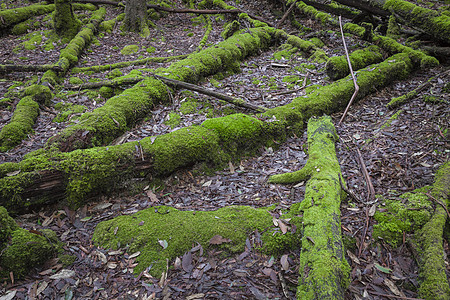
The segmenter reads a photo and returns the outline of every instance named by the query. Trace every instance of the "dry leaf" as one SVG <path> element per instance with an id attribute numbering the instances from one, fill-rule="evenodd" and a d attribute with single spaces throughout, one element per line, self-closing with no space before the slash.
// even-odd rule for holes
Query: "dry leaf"
<path id="1" fill-rule="evenodd" d="M 142 252 L 138 251 L 134 253 L 129 256 L 128 259 L 131 259 L 136 257 L 140 255 L 141 253 Z"/>
<path id="2" fill-rule="evenodd" d="M 386 278 L 384 280 L 385 285 L 389 287 L 389 288 L 392 292 L 393 293 L 398 296 L 402 296 L 401 292 L 399 290 L 394 283 L 390 280 Z"/>
<path id="3" fill-rule="evenodd" d="M 373 204 L 369 210 L 368 215 L 371 217 L 373 217 L 376 211 L 377 205 L 378 204 L 374 204 L 374 206 Z"/>
<path id="4" fill-rule="evenodd" d="M 217 235 L 213 236 L 210 240 L 209 243 L 215 245 L 219 245 L 223 243 L 227 243 L 232 241 L 229 239 L 223 238 L 223 237 L 219 235 Z"/>
<path id="5" fill-rule="evenodd" d="M 360 261 L 351 251 L 347 250 L 347 253 L 351 260 L 357 264 L 359 265 L 360 263 Z"/>
<path id="6" fill-rule="evenodd" d="M 286 254 L 281 257 L 280 261 L 282 268 L 284 271 L 288 271 L 289 269 L 288 255 Z"/>

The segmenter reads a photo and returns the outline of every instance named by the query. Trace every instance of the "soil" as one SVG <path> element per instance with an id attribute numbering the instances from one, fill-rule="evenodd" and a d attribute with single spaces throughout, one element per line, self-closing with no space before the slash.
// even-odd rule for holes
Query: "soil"
<path id="1" fill-rule="evenodd" d="M 91 238 L 97 222 L 157 205 L 169 205 L 182 210 L 212 210 L 229 205 L 246 205 L 261 207 L 276 204 L 281 209 L 303 200 L 305 182 L 292 185 L 276 185 L 266 183 L 270 175 L 299 170 L 307 162 L 306 135 L 290 138 L 278 148 L 261 148 L 259 156 L 246 158 L 212 175 L 199 174 L 195 170 L 181 170 L 166 178 L 160 190 L 148 187 L 136 194 L 102 195 L 77 211 L 54 206 L 15 217 L 20 226 L 29 229 L 49 228 L 57 232 L 64 244 L 65 251 L 76 257 L 75 263 L 63 269 L 74 271 L 70 276 L 53 277 L 64 267 L 56 258 L 33 272 L 24 280 L 9 282 L 0 286 L 0 296 L 14 292 L 17 299 L 294 299 L 298 276 L 299 249 L 285 254 L 281 260 L 253 250 L 259 237 L 254 232 L 249 238 L 246 252 L 225 259 L 215 249 L 202 249 L 194 244 L 189 257 L 182 257 L 182 263 L 194 266 L 190 272 L 175 262 L 169 262 L 170 268 L 165 278 L 154 278 L 143 272 L 137 278 L 133 273 L 136 257 L 125 248 L 120 253 L 92 245 Z M 356 248 L 349 251 L 348 260 L 352 267 L 351 284 L 346 293 L 346 299 L 372 299 L 417 298 L 418 267 L 406 242 L 396 249 L 372 234 L 373 219 L 366 214 L 373 205 L 383 206 L 383 200 L 433 183 L 435 171 L 450 157 L 448 128 L 450 118 L 449 93 L 444 87 L 450 76 L 441 74 L 448 69 L 448 61 L 443 61 L 439 67 L 418 71 L 406 80 L 393 82 L 390 86 L 366 97 L 351 107 L 342 125 L 337 128 L 341 140 L 335 146 L 347 187 L 358 197 L 343 202 L 341 211 L 343 235 L 356 238 Z M 122 34 L 119 25 L 90 46 L 77 66 L 82 67 L 136 60 L 141 57 L 182 55 L 195 51 L 205 32 L 205 18 L 211 18 L 212 29 L 205 48 L 224 39 L 219 35 L 230 15 L 220 18 L 209 16 L 199 18 L 191 14 L 163 14 L 147 38 L 132 33 Z M 327 84 L 331 82 L 326 75 L 324 65 L 311 62 L 299 54 L 276 61 L 274 54 L 282 48 L 273 47 L 241 62 L 241 72 L 216 81 L 206 77 L 199 85 L 245 99 L 254 104 L 269 108 L 289 103 L 292 98 L 305 94 L 302 83 L 291 85 L 282 79 L 293 74 L 306 81 L 306 86 Z M 173 93 L 171 106 L 158 105 L 151 116 L 126 134 L 124 142 L 167 133 L 182 127 L 203 122 L 208 117 L 201 108 L 211 108 L 215 117 L 234 111 L 253 113 L 196 93 L 197 108 L 192 112 L 179 113 L 187 94 L 178 91 Z M 52 122 L 58 111 L 52 106 L 42 110 L 30 137 L 13 149 L 0 155 L 0 163 L 20 161 L 25 154 L 42 147 L 49 138 L 67 126 L 69 122 Z M 55 62 L 62 47 L 57 45 L 54 50 L 45 51 L 38 45 L 35 50 L 13 51 L 25 39 L 25 34 L 1 36 L 0 64 L 42 64 Z M 324 49 L 328 56 L 345 54 L 341 38 L 336 28 L 328 28 L 298 14 L 295 20 L 313 29 L 308 37 L 319 37 L 325 44 Z M 276 24 L 286 8 L 275 2 L 260 1 L 243 1 L 233 5 Z M 407 93 L 433 76 L 430 87 L 396 110 L 388 110 L 385 105 L 393 98 Z M 62 101 L 85 105 L 88 112 L 102 105 L 105 100 L 99 94 L 94 100 L 81 92 L 73 96 L 52 99 L 54 104 Z M 43 73 L 10 73 L 0 78 L 0 99 L 15 82 L 24 82 Z M 370 175 L 378 200 L 370 196 L 362 173 L 357 148 Z M 109 72 L 88 75 L 73 74 L 66 77 L 65 84 L 69 83 L 69 76 L 76 76 L 86 81 L 90 78 L 106 79 Z M 346 43 L 351 50 L 365 47 L 365 42 L 346 35 Z M 0 129 L 10 120 L 13 110 L 2 107 L 0 113 Z M 129 44 L 139 44 L 139 51 L 132 55 L 123 56 L 119 51 Z M 4 5 L 8 8 L 28 5 L 32 2 L 6 0 Z M 122 12 L 122 8 L 106 6 L 108 20 Z M 181 115 L 180 124 L 169 126 L 170 112 L 177 112 Z M 299 31 L 288 19 L 281 27 L 287 32 L 294 33 Z M 37 31 L 48 30 L 49 22 L 42 16 L 35 19 L 41 24 Z M 169 63 L 147 63 L 147 68 L 166 67 Z M 401 113 L 388 126 L 382 127 L 399 109 Z M 119 69 L 126 74 L 142 65 Z M 342 112 L 332 116 L 337 127 Z M 446 258 L 450 257 L 449 243 L 445 239 Z M 172 1 L 176 7 L 184 7 L 180 0 Z M 450 264 L 446 259 L 447 275 L 450 279 Z M 151 55 L 145 50 L 150 47 L 156 48 Z M 12 99 L 11 108 L 19 99 Z M 389 267 L 394 273 L 384 272 Z"/>

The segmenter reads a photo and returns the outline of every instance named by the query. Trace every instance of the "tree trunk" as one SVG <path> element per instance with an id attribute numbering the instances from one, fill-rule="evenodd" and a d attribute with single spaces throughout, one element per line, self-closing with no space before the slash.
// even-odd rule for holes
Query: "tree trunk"
<path id="1" fill-rule="evenodd" d="M 140 33 L 146 36 L 148 35 L 147 16 L 146 0 L 127 0 L 126 3 L 125 11 L 124 28 L 129 31 Z"/>
<path id="2" fill-rule="evenodd" d="M 81 23 L 75 16 L 73 10 L 72 4 L 72 0 L 55 0 L 55 11 L 53 17 L 53 23 L 55 32 L 61 37 L 71 39 L 77 34 L 80 27 Z"/>

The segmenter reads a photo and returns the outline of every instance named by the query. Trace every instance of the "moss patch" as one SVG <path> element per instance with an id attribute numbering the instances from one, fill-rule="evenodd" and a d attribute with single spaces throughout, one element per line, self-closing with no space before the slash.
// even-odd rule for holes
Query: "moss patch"
<path id="1" fill-rule="evenodd" d="M 126 45 L 128 46 L 124 46 L 121 51 L 120 51 L 122 55 L 130 55 L 138 52 L 139 50 L 139 46 L 137 45 Z"/>
<path id="2" fill-rule="evenodd" d="M 387 199 L 385 202 L 385 208 L 381 209 L 379 208 L 375 214 L 374 217 L 378 224 L 375 224 L 373 228 L 373 235 L 375 238 L 380 237 L 385 241 L 395 247 L 401 245 L 404 232 L 409 233 L 419 229 L 431 218 L 433 208 L 432 207 L 431 202 L 424 193 L 430 189 L 430 187 L 426 187 L 413 191 L 415 192 L 406 193 L 400 196 L 400 199 Z"/>
<path id="3" fill-rule="evenodd" d="M 266 208 L 257 209 L 245 206 L 233 206 L 222 208 L 216 211 L 180 211 L 170 207 L 160 206 L 150 208 L 139 212 L 131 216 L 121 216 L 109 221 L 102 222 L 96 226 L 93 238 L 94 243 L 103 247 L 115 249 L 129 245 L 128 253 L 141 252 L 137 259 L 138 265 L 134 270 L 136 274 L 149 267 L 152 275 L 159 277 L 166 267 L 166 259 L 172 260 L 190 250 L 193 244 L 198 243 L 205 249 L 212 247 L 217 247 L 229 253 L 243 252 L 247 235 L 256 230 L 264 232 L 263 239 L 268 241 L 274 232 L 270 230 L 273 226 L 272 217 Z M 210 239 L 217 234 L 230 241 L 215 246 L 209 243 Z M 166 248 L 161 246 L 160 241 L 168 242 Z"/>

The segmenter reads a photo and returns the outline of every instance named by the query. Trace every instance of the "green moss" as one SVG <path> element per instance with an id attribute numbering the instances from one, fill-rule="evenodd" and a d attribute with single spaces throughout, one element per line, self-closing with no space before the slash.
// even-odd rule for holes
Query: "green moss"
<path id="1" fill-rule="evenodd" d="M 9 215 L 6 209 L 2 206 L 0 206 L 0 252 L 4 249 L 5 245 L 10 237 L 13 231 L 17 230 L 19 227 L 14 220 Z"/>
<path id="2" fill-rule="evenodd" d="M 119 69 L 115 69 L 111 71 L 105 76 L 109 79 L 117 78 L 118 77 L 123 76 L 123 74 Z"/>
<path id="3" fill-rule="evenodd" d="M 180 112 L 183 114 L 189 114 L 193 113 L 197 111 L 198 103 L 196 99 L 194 98 L 187 98 L 183 100 L 180 105 Z"/>
<path id="4" fill-rule="evenodd" d="M 146 51 L 148 53 L 154 53 L 156 50 L 156 48 L 152 46 L 151 46 L 147 48 Z"/>
<path id="5" fill-rule="evenodd" d="M 289 60 L 292 56 L 292 55 L 296 53 L 298 49 L 289 44 L 283 44 L 280 48 L 283 50 L 278 51 L 273 54 L 273 58 L 276 60 L 280 60 L 284 59 L 285 60 Z"/>
<path id="6" fill-rule="evenodd" d="M 444 15 L 440 15 L 437 11 L 421 7 L 407 1 L 395 0 L 387 0 L 384 4 L 383 8 L 387 10 L 393 10 L 403 18 L 408 25 L 416 26 L 424 30 L 435 38 L 446 43 L 450 43 L 450 17 Z"/>
<path id="7" fill-rule="evenodd" d="M 73 85 L 77 85 L 85 83 L 83 81 L 83 80 L 78 77 L 70 77 L 69 79 L 69 83 Z"/>
<path id="8" fill-rule="evenodd" d="M 398 247 L 401 244 L 404 232 L 408 233 L 420 229 L 431 217 L 432 206 L 430 201 L 424 193 L 430 188 L 428 187 L 403 194 L 400 199 L 386 200 L 385 212 L 377 211 L 374 216 L 374 217 L 378 224 L 375 224 L 373 228 L 373 237 L 380 237 L 394 247 Z"/>
<path id="9" fill-rule="evenodd" d="M 33 16 L 45 14 L 51 12 L 55 9 L 55 4 L 45 5 L 37 4 L 33 4 L 28 6 L 12 9 L 7 9 L 0 11 L 0 18 L 2 22 L 0 26 L 0 29 L 6 28 L 26 20 Z"/>
<path id="10" fill-rule="evenodd" d="M 172 129 L 178 126 L 181 122 L 181 116 L 179 114 L 171 112 L 168 116 L 168 119 L 165 120 L 164 123 L 165 124 L 171 127 Z"/>
<path id="11" fill-rule="evenodd" d="M 42 85 L 34 84 L 30 86 L 26 88 L 25 87 L 24 93 L 23 91 L 24 96 L 31 96 L 33 100 L 37 102 L 45 105 L 49 105 L 50 104 L 50 100 L 53 98 L 53 94 L 48 86 L 44 85 Z"/>
<path id="12" fill-rule="evenodd" d="M 105 86 L 104 86 L 99 89 L 99 94 L 104 98 L 108 99 L 114 96 L 115 95 L 114 88 Z"/>
<path id="13" fill-rule="evenodd" d="M 71 255 L 63 254 L 58 256 L 60 263 L 64 264 L 63 265 L 63 268 L 66 268 L 71 265 L 76 261 L 77 257 L 75 255 Z"/>
<path id="14" fill-rule="evenodd" d="M 319 38 L 315 37 L 313 39 L 312 37 L 309 41 L 311 42 L 317 47 L 321 48 L 325 46 L 325 45 Z"/>
<path id="15" fill-rule="evenodd" d="M 42 235 L 32 233 L 27 230 L 19 228 L 12 233 L 10 242 L 3 251 L 0 260 L 0 265 L 2 269 L 0 272 L 0 279 L 5 279 L 9 278 L 9 272 L 13 273 L 15 279 L 20 279 L 27 275 L 32 268 L 39 266 L 58 252 L 61 248 L 55 233 L 50 230 L 42 230 Z"/>
<path id="16" fill-rule="evenodd" d="M 400 28 L 398 24 L 394 15 L 390 15 L 389 19 L 387 32 L 386 35 L 391 38 L 396 39 L 399 37 L 400 33 Z"/>
<path id="17" fill-rule="evenodd" d="M 67 121 L 75 114 L 79 114 L 83 113 L 87 110 L 86 106 L 80 105 L 75 105 L 71 103 L 64 104 L 63 102 L 60 102 L 55 105 L 55 109 L 60 110 L 59 114 L 53 119 L 53 122 L 63 122 Z"/>
<path id="18" fill-rule="evenodd" d="M 17 105 L 10 123 L 6 124 L 0 132 L 0 151 L 4 152 L 12 148 L 20 143 L 27 135 L 31 130 L 39 113 L 39 105 L 33 100 L 31 96 L 27 96 L 22 98 Z"/>
<path id="19" fill-rule="evenodd" d="M 230 37 L 236 32 L 240 29 L 240 23 L 236 20 L 235 20 L 230 23 L 229 23 L 225 26 L 223 32 L 222 30 L 221 36 L 225 39 L 229 38 Z"/>
<path id="20" fill-rule="evenodd" d="M 106 222 L 102 222 L 96 227 L 93 237 L 94 243 L 106 248 L 115 248 L 129 246 L 129 254 L 140 250 L 141 254 L 137 258 L 138 265 L 135 269 L 136 274 L 149 267 L 151 275 L 159 277 L 166 267 L 166 259 L 172 260 L 190 250 L 193 243 L 199 243 L 206 249 L 216 247 L 230 253 L 243 252 L 247 235 L 256 230 L 264 232 L 263 239 L 268 239 L 272 232 L 265 232 L 273 226 L 272 217 L 266 208 L 257 209 L 245 206 L 230 206 L 214 211 L 180 211 L 170 207 L 160 206 L 141 211 L 131 216 L 122 216 Z M 214 235 L 219 235 L 230 241 L 218 245 L 212 245 L 208 243 Z M 167 248 L 163 248 L 158 241 L 167 241 Z"/>
<path id="21" fill-rule="evenodd" d="M 69 40 L 73 38 L 78 32 L 81 26 L 81 21 L 76 18 L 73 11 L 72 3 L 65 0 L 55 0 L 55 10 L 52 17 L 54 29 L 57 34 L 61 37 Z"/>
<path id="22" fill-rule="evenodd" d="M 239 152 L 246 151 L 255 151 L 254 147 L 260 143 L 263 138 L 264 130 L 263 122 L 261 120 L 242 114 L 236 114 L 225 117 L 212 119 L 204 121 L 201 126 L 215 131 L 218 135 L 224 148 L 233 156 Z"/>
<path id="23" fill-rule="evenodd" d="M 124 46 L 121 51 L 120 51 L 122 55 L 130 55 L 138 52 L 139 50 L 139 45 L 126 45 L 128 46 Z"/>
<path id="24" fill-rule="evenodd" d="M 372 45 L 366 48 L 352 52 L 349 56 L 351 62 L 352 68 L 355 71 L 372 64 L 381 62 L 383 59 L 383 54 L 380 48 L 374 45 Z M 327 62 L 326 67 L 327 75 L 333 80 L 339 79 L 344 77 L 348 75 L 350 71 L 349 68 L 346 56 L 339 56 L 331 57 Z"/>

